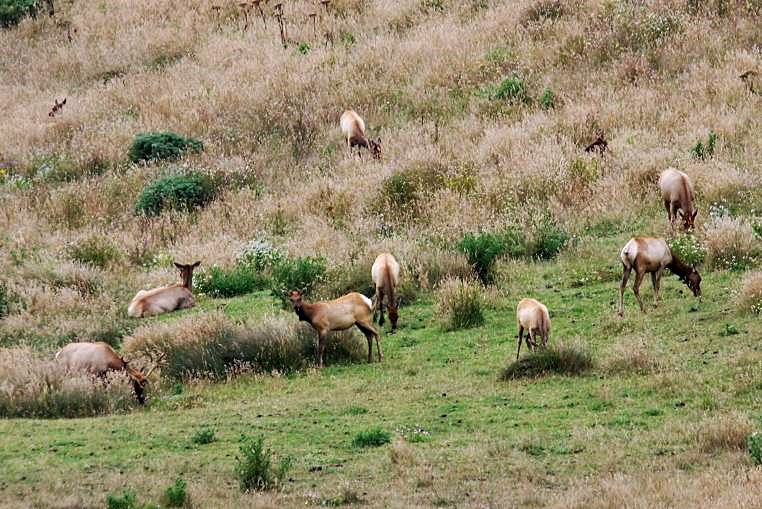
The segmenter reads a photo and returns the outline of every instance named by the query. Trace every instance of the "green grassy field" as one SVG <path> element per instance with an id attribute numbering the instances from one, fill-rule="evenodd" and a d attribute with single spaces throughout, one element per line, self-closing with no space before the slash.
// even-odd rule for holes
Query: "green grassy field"
<path id="1" fill-rule="evenodd" d="M 628 289 L 625 319 L 615 315 L 618 281 L 614 253 L 626 236 L 587 239 L 555 263 L 504 263 L 500 267 L 499 297 L 494 299 L 484 327 L 444 333 L 437 323 L 433 303 L 425 300 L 404 308 L 397 335 L 383 334 L 385 363 L 337 365 L 288 376 L 240 376 L 220 385 L 200 382 L 177 389 L 155 388 L 148 409 L 86 420 L 0 420 L 0 489 L 3 505 L 101 507 L 107 493 L 132 488 L 143 501 L 156 500 L 176 476 L 186 479 L 196 507 L 337 505 L 356 496 L 367 506 L 508 507 L 548 506 L 614 507 L 612 495 L 594 496 L 595 488 L 620 475 L 634 487 L 644 473 L 683 478 L 683 483 L 719 472 L 741 472 L 759 479 L 744 451 L 720 447 L 703 451 L 697 438 L 715 415 L 747 416 L 756 428 L 762 427 L 760 325 L 757 317 L 738 315 L 732 301 L 739 276 L 726 272 L 705 273 L 700 304 L 672 275 L 664 280 L 662 305 L 642 316 Z M 500 382 L 497 375 L 516 355 L 514 304 L 524 295 L 534 295 L 549 306 L 553 323 L 551 343 L 575 344 L 592 352 L 597 367 L 584 376 Z M 233 471 L 241 434 L 262 434 L 278 456 L 289 455 L 296 459 L 288 481 L 278 493 L 241 495 Z M 202 301 L 195 309 L 159 318 L 168 321 L 188 313 L 204 313 L 221 305 L 230 317 L 253 319 L 266 313 L 279 312 L 265 292 L 235 299 Z M 378 426 L 393 434 L 394 443 L 375 448 L 355 448 L 351 441 L 358 432 Z M 633 362 L 635 350 L 657 364 L 643 374 L 613 366 Z M 216 442 L 195 446 L 190 437 L 204 427 L 215 429 Z M 590 486 L 587 497 L 573 491 L 582 478 Z M 681 502 L 656 494 L 665 506 Z M 641 493 L 641 503 L 653 500 Z"/>

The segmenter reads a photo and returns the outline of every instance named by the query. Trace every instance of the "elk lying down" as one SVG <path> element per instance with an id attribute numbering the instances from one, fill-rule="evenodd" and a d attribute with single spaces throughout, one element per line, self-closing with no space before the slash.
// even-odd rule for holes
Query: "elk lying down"
<path id="1" fill-rule="evenodd" d="M 317 360 L 318 367 L 323 367 L 323 357 L 326 339 L 329 332 L 349 329 L 353 326 L 357 326 L 367 339 L 368 345 L 368 362 L 372 362 L 372 346 L 374 336 L 377 344 L 379 362 L 383 361 L 383 354 L 381 349 L 379 335 L 372 324 L 372 301 L 359 293 L 353 292 L 334 300 L 309 304 L 304 302 L 302 298 L 302 292 L 294 291 L 287 293 L 293 308 L 300 320 L 308 322 L 317 331 L 318 337 Z"/>
<path id="2" fill-rule="evenodd" d="M 135 396 L 140 404 L 145 404 L 145 388 L 147 381 L 155 366 L 146 373 L 132 367 L 114 351 L 112 347 L 106 343 L 100 342 L 93 343 L 87 342 L 76 342 L 64 346 L 56 355 L 56 360 L 61 363 L 70 371 L 77 371 L 86 372 L 103 378 L 110 371 L 120 371 L 126 373 L 132 383 Z"/>
<path id="3" fill-rule="evenodd" d="M 202 263 L 198 261 L 193 264 L 187 265 L 177 263 L 173 264 L 180 270 L 182 282 L 163 287 L 147 290 L 139 290 L 128 306 L 128 316 L 136 318 L 153 316 L 181 309 L 191 308 L 196 304 L 192 292 L 192 282 L 193 270 Z"/>
<path id="4" fill-rule="evenodd" d="M 358 155 L 361 147 L 369 150 L 375 159 L 381 159 L 381 139 L 372 140 L 366 137 L 365 130 L 365 124 L 362 118 L 353 110 L 347 110 L 342 115 L 340 119 L 340 126 L 348 147 L 350 150 L 354 147 L 358 147 Z"/>
<path id="5" fill-rule="evenodd" d="M 547 307 L 535 299 L 525 298 L 518 303 L 516 314 L 518 330 L 518 345 L 516 358 L 518 361 L 523 336 L 525 329 L 527 332 L 526 342 L 529 349 L 533 351 L 537 348 L 536 338 L 539 334 L 544 349 L 547 345 L 551 324 Z"/>
<path id="6" fill-rule="evenodd" d="M 376 320 L 376 316 L 380 315 L 378 321 L 380 326 L 384 326 L 384 308 L 387 308 L 392 327 L 392 333 L 396 332 L 398 317 L 398 304 L 396 298 L 395 291 L 399 281 L 399 274 L 400 268 L 398 263 L 394 257 L 388 253 L 383 253 L 378 256 L 372 266 L 371 273 L 376 292 L 373 299 L 373 319 Z"/>
<path id="7" fill-rule="evenodd" d="M 701 295 L 700 284 L 701 278 L 696 268 L 683 262 L 669 247 L 663 238 L 645 237 L 634 237 L 627 242 L 620 252 L 620 257 L 623 264 L 623 275 L 620 287 L 619 316 L 624 316 L 623 295 L 631 272 L 635 269 L 636 275 L 633 290 L 642 312 L 646 311 L 641 299 L 639 290 L 646 273 L 651 273 L 655 297 L 655 302 L 658 306 L 659 298 L 660 279 L 665 268 L 679 277 L 682 282 L 688 286 L 696 297 Z"/>

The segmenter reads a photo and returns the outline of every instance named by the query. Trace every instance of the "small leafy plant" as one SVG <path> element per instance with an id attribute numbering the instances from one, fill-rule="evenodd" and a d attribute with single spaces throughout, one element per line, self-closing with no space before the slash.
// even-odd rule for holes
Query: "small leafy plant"
<path id="1" fill-rule="evenodd" d="M 191 172 L 186 174 L 173 175 L 156 180 L 145 187 L 138 199 L 135 209 L 136 213 L 148 216 L 156 216 L 166 210 L 190 210 L 205 206 L 215 198 L 216 190 L 211 179 L 206 175 L 196 172 Z"/>
<path id="2" fill-rule="evenodd" d="M 128 156 L 132 162 L 136 163 L 143 162 L 150 162 L 162 160 L 174 160 L 180 157 L 187 152 L 199 152 L 203 150 L 203 142 L 190 137 L 186 137 L 171 131 L 164 132 L 148 132 L 140 133 L 135 136 L 128 152 Z"/>
<path id="3" fill-rule="evenodd" d="M 747 448 L 750 455 L 755 465 L 762 466 L 762 432 L 756 432 L 751 434 L 750 434 L 747 440 Z"/>
<path id="4" fill-rule="evenodd" d="M 695 145 L 691 149 L 692 156 L 700 160 L 704 160 L 713 156 L 715 150 L 715 146 L 719 136 L 715 132 L 710 132 L 706 141 L 698 140 Z"/>
<path id="5" fill-rule="evenodd" d="M 555 108 L 556 97 L 554 92 L 549 88 L 545 88 L 540 99 L 540 107 L 544 110 L 549 110 Z"/>
<path id="6" fill-rule="evenodd" d="M 187 483 L 182 478 L 178 478 L 165 490 L 163 500 L 165 506 L 171 508 L 185 507 L 189 501 L 189 497 L 187 491 Z"/>
<path id="7" fill-rule="evenodd" d="M 362 448 L 377 447 L 391 442 L 391 434 L 379 427 L 374 427 L 366 431 L 358 432 L 353 439 L 352 443 L 354 447 Z"/>
<path id="8" fill-rule="evenodd" d="M 238 462 L 235 471 L 238 477 L 240 489 L 244 492 L 269 490 L 282 484 L 292 466 L 293 461 L 289 456 L 281 459 L 277 468 L 273 467 L 273 456 L 272 451 L 264 446 L 264 436 L 250 437 L 243 435 L 241 439 L 240 450 L 241 458 L 236 458 Z"/>
<path id="9" fill-rule="evenodd" d="M 210 427 L 204 427 L 199 430 L 191 437 L 191 441 L 195 444 L 200 445 L 205 445 L 214 442 L 216 439 L 215 434 L 215 430 Z"/>
<path id="10" fill-rule="evenodd" d="M 506 101 L 520 103 L 529 103 L 529 98 L 527 88 L 523 80 L 519 77 L 515 75 L 514 76 L 506 78 L 498 85 L 492 85 L 486 88 L 484 92 L 488 99 L 492 101 Z"/>

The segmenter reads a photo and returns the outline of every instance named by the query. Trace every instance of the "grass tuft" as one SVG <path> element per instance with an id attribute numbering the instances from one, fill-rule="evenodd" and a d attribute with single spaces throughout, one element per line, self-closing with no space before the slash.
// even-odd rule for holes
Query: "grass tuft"
<path id="1" fill-rule="evenodd" d="M 525 378 L 530 378 L 554 374 L 570 376 L 580 375 L 593 368 L 593 359 L 589 352 L 580 348 L 561 345 L 537 350 L 513 362 L 502 371 L 500 378 L 503 381 Z"/>
<path id="2" fill-rule="evenodd" d="M 360 448 L 377 447 L 391 442 L 391 434 L 379 427 L 375 427 L 368 430 L 359 432 L 356 434 L 352 441 L 352 446 Z"/>

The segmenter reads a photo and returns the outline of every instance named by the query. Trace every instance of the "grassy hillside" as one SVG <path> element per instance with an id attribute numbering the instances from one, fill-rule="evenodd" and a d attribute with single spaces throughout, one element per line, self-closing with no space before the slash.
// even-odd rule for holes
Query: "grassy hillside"
<path id="1" fill-rule="evenodd" d="M 225 273 L 240 269 L 240 253 L 252 240 L 267 242 L 286 258 L 312 257 L 325 264 L 326 276 L 313 288 L 314 299 L 368 288 L 370 264 L 379 251 L 393 251 L 403 267 L 401 330 L 383 337 L 384 364 L 334 360 L 323 372 L 308 368 L 265 374 L 236 369 L 223 378 L 171 380 L 166 369 L 152 380 L 149 407 L 134 409 L 123 387 L 98 390 L 82 419 L 0 419 L 0 505 L 11 507 L 100 507 L 108 493 L 132 488 L 143 502 L 157 501 L 175 477 L 185 478 L 195 507 L 363 505 L 375 507 L 723 507 L 760 505 L 761 472 L 746 450 L 746 436 L 762 427 L 758 315 L 762 305 L 760 258 L 762 83 L 750 70 L 762 73 L 760 3 L 571 1 L 332 0 L 327 6 L 298 0 L 283 5 L 284 48 L 274 7 L 265 5 L 262 17 L 237 2 L 59 1 L 52 17 L 42 12 L 0 32 L 0 96 L 5 106 L 0 141 L 0 390 L 6 396 L 33 379 L 41 395 L 62 376 L 49 361 L 58 347 L 74 340 L 104 340 L 124 349 L 167 331 L 194 341 L 205 322 L 252 328 L 268 320 L 295 321 L 269 294 L 273 268 L 251 276 L 253 293 L 226 299 L 201 294 L 195 309 L 141 321 L 127 318 L 126 305 L 138 289 L 174 282 L 173 261 L 202 261 L 202 279 L 217 265 Z M 673 275 L 664 277 L 661 306 L 641 316 L 628 289 L 625 318 L 616 317 L 620 247 L 635 233 L 668 236 L 684 254 L 701 260 L 703 299 L 697 302 Z M 547 303 L 553 322 L 550 342 L 590 353 L 595 365 L 583 375 L 500 381 L 499 374 L 515 356 L 515 303 L 527 295 Z M 466 233 L 491 232 L 509 244 L 487 289 L 485 325 L 446 333 L 437 293 L 444 279 L 474 275 L 458 245 Z M 278 457 L 293 456 L 295 464 L 281 490 L 241 495 L 233 470 L 241 434 L 263 435 Z M 659 172 L 673 165 L 694 180 L 699 213 L 695 235 L 671 232 L 655 187 Z M 173 161 L 132 162 L 135 135 L 152 131 L 172 131 L 203 142 Z M 161 178 L 196 178 L 206 194 L 189 208 L 150 209 L 140 194 Z M 337 123 L 346 108 L 356 109 L 384 147 L 381 161 L 348 154 Z M 376 426 L 392 434 L 392 443 L 368 449 L 353 446 L 353 437 Z M 191 437 L 205 426 L 215 429 L 216 441 L 198 446 Z M 601 133 L 609 143 L 605 154 L 586 153 L 583 149 Z M 642 290 L 650 306 L 650 282 Z"/>

